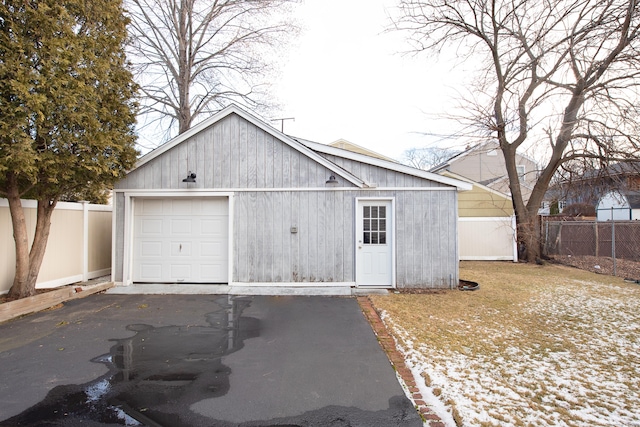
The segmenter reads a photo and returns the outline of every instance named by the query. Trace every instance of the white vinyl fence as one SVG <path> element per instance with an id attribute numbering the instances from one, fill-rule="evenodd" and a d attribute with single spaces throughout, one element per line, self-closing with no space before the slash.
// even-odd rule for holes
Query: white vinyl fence
<path id="1" fill-rule="evenodd" d="M 459 217 L 458 225 L 459 233 L 459 250 L 460 260 L 508 260 L 518 262 L 516 230 L 516 223 L 515 216 L 508 217 Z"/>
<path id="2" fill-rule="evenodd" d="M 111 270 L 112 206 L 90 204 L 86 202 L 77 203 L 59 202 L 52 215 L 50 233 L 44 258 L 37 282 L 36 288 L 50 288 L 87 280 L 109 274 Z M 15 271 L 15 250 L 12 225 L 7 199 L 0 199 L 0 294 L 8 292 L 12 284 Z M 33 242 L 36 220 L 36 202 L 32 200 L 22 200 L 30 242 Z"/>

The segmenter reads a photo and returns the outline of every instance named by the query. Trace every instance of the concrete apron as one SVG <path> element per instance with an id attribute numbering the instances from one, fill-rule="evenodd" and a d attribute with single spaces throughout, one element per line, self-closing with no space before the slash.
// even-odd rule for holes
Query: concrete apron
<path id="1" fill-rule="evenodd" d="M 252 295 L 263 296 L 354 296 L 378 294 L 388 294 L 389 290 L 384 288 L 336 286 L 238 286 L 195 284 L 136 284 L 129 286 L 116 286 L 107 290 L 108 294 L 180 294 L 186 295 L 193 294 L 228 295 L 248 296 Z"/>

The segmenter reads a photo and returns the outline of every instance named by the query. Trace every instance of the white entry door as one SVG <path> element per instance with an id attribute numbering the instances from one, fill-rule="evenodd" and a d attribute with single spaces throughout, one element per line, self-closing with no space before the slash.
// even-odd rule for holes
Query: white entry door
<path id="1" fill-rule="evenodd" d="M 356 286 L 370 286 L 393 287 L 393 216 L 391 200 L 357 200 L 356 252 Z"/>
<path id="2" fill-rule="evenodd" d="M 152 283 L 228 283 L 228 198 L 173 198 L 153 199 L 141 198 L 135 200 L 134 221 L 133 281 Z"/>

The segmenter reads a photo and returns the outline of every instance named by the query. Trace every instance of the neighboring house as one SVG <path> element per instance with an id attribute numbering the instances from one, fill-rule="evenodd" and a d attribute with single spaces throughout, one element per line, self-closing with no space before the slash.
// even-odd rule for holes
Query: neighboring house
<path id="1" fill-rule="evenodd" d="M 472 184 L 472 190 L 459 193 L 458 205 L 460 260 L 507 260 L 518 261 L 516 223 L 512 201 L 510 196 L 469 180 L 461 176 L 448 171 L 439 172 L 444 176 L 464 181 Z"/>
<path id="2" fill-rule="evenodd" d="M 233 104 L 143 157 L 114 190 L 114 229 L 113 280 L 120 286 L 146 283 L 221 284 L 228 287 L 259 286 L 313 286 L 402 288 L 407 287 L 449 288 L 458 284 L 457 211 L 458 191 L 471 190 L 471 185 L 462 181 L 419 170 L 393 162 L 289 137 Z"/>
<path id="3" fill-rule="evenodd" d="M 576 205 L 588 205 L 595 208 L 603 197 L 613 191 L 627 192 L 640 191 L 640 162 L 615 163 L 601 169 L 589 170 L 568 181 L 551 186 L 545 195 L 545 200 L 542 207 L 548 207 L 557 203 L 560 213 L 565 206 Z M 541 214 L 549 214 L 548 211 Z"/>
<path id="4" fill-rule="evenodd" d="M 504 157 L 497 142 L 487 142 L 470 147 L 441 164 L 436 166 L 429 171 L 437 173 L 445 170 L 464 177 L 501 193 L 511 195 Z M 521 154 L 516 154 L 517 168 L 520 177 L 522 193 L 525 203 L 528 201 L 538 176 L 538 166 L 535 161 Z"/>
<path id="5" fill-rule="evenodd" d="M 598 202 L 596 212 L 598 221 L 619 220 L 640 220 L 640 191 L 627 191 L 613 190 L 602 196 Z"/>

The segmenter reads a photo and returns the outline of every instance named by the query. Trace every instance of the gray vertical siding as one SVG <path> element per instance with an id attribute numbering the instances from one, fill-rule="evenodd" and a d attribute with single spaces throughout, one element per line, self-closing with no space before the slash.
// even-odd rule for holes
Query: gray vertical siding
<path id="1" fill-rule="evenodd" d="M 192 189 L 305 188 L 324 187 L 331 171 L 298 151 L 283 143 L 254 125 L 235 115 L 230 115 L 163 154 L 129 173 L 127 177 L 117 183 L 116 189 Z M 181 182 L 191 170 L 197 174 L 196 183 L 190 184 Z M 347 181 L 341 180 L 339 184 L 343 187 L 356 187 Z"/>
<path id="2" fill-rule="evenodd" d="M 457 224 L 455 191 L 362 191 L 309 192 L 242 192 L 235 195 L 233 280 L 239 282 L 355 282 L 355 222 L 354 213 L 356 197 L 394 197 L 396 201 L 396 275 L 398 287 L 421 287 L 448 288 L 451 280 L 457 284 Z M 297 227 L 298 233 L 291 233 L 291 226 Z"/>
<path id="3" fill-rule="evenodd" d="M 412 192 L 399 192 L 396 199 L 397 230 L 396 235 L 397 249 L 396 272 L 397 286 L 410 288 L 419 287 L 448 288 L 451 280 L 456 285 L 458 278 L 457 255 L 457 197 L 454 191 L 431 191 Z"/>
<path id="4" fill-rule="evenodd" d="M 338 282 L 353 281 L 353 194 L 340 191 L 330 192 L 316 191 L 307 192 L 291 191 L 277 192 L 244 192 L 234 195 L 234 229 L 233 280 L 239 282 Z M 297 233 L 291 233 L 291 227 L 297 227 Z"/>

